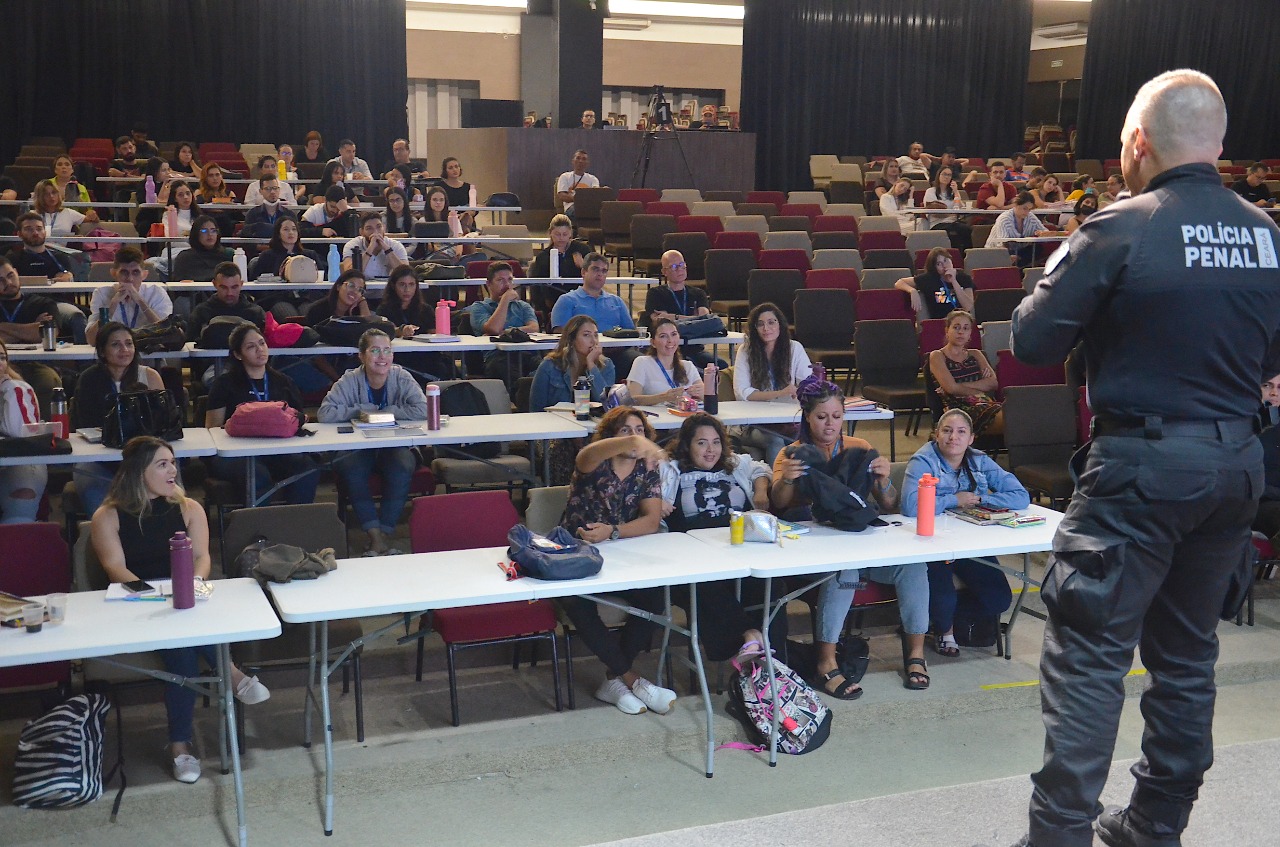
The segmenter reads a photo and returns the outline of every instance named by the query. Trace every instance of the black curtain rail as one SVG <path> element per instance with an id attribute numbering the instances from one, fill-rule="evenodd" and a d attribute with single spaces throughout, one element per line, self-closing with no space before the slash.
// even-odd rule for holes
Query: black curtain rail
<path id="1" fill-rule="evenodd" d="M 5 4 L 6 73 L 0 92 L 0 162 L 12 161 L 26 137 L 114 137 L 128 133 L 136 120 L 147 124 L 150 139 L 294 144 L 298 150 L 308 130 L 319 130 L 331 152 L 342 137 L 355 140 L 360 157 L 379 164 L 389 157 L 393 138 L 407 135 L 407 77 L 404 0 L 130 0 L 126 2 L 86 2 L 82 0 L 43 0 L 39 2 Z"/>
<path id="2" fill-rule="evenodd" d="M 1088 158 L 1107 159 L 1120 157 L 1120 136 L 1129 106 L 1141 85 L 1164 71 L 1188 67 L 1209 74 L 1219 86 L 1228 107 L 1228 124 L 1222 159 L 1278 157 L 1280 152 L 1280 87 L 1271 64 L 1280 53 L 1280 4 L 1273 0 L 1237 0 L 1209 5 L 1201 0 L 1093 0 L 1082 81 L 1076 155 Z"/>
<path id="3" fill-rule="evenodd" d="M 930 153 L 952 145 L 963 155 L 1008 155 L 1023 144 L 1022 116 L 1031 40 L 1031 0 L 785 0 L 746 0 L 743 40 L 742 128 L 757 136 L 757 188 L 789 190 L 809 188 L 808 160 L 809 154 L 905 154 L 911 141 L 921 141 Z"/>

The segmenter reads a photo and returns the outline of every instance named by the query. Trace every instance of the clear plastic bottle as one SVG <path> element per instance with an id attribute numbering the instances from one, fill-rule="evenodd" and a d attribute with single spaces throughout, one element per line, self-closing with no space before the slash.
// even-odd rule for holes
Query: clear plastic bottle
<path id="1" fill-rule="evenodd" d="M 341 274 L 341 257 L 337 244 L 331 244 L 329 248 L 327 260 L 327 281 L 331 283 L 335 282 Z"/>
<path id="2" fill-rule="evenodd" d="M 575 418 L 580 421 L 587 421 L 590 416 L 591 386 L 590 379 L 584 374 L 575 381 L 573 390 Z"/>
<path id="3" fill-rule="evenodd" d="M 241 280 L 248 280 L 247 261 L 247 256 L 245 250 L 238 246 L 234 251 L 233 258 L 234 263 L 240 271 Z"/>

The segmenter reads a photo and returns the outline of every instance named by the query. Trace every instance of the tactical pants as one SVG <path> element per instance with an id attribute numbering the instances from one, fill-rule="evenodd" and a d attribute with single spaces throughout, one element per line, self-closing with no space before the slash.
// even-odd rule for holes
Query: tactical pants
<path id="1" fill-rule="evenodd" d="M 1086 847 L 1093 844 L 1091 822 L 1103 811 L 1098 801 L 1110 765 L 1134 647 L 1138 646 L 1150 683 L 1140 702 L 1145 724 L 1140 761 L 1131 769 L 1136 781 L 1130 804 L 1152 822 L 1153 834 L 1171 836 L 1184 830 L 1205 771 L 1213 764 L 1211 728 L 1215 696 L 1214 666 L 1218 653 L 1216 628 L 1231 581 L 1249 568 L 1249 529 L 1263 485 L 1262 450 L 1256 437 L 1100 437 L 1080 450 L 1072 461 L 1078 485 L 1057 535 L 1042 593 L 1049 613 L 1041 661 L 1042 707 L 1046 736 L 1044 768 L 1032 776 L 1034 790 L 1030 805 L 1030 837 L 1037 847 Z"/>

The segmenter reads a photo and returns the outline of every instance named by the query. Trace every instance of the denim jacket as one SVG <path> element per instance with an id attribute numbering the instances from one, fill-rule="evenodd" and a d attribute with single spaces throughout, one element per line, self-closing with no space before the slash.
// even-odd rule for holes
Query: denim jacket
<path id="1" fill-rule="evenodd" d="M 983 505 L 1014 510 L 1028 507 L 1030 501 L 1029 494 L 1013 474 L 1003 469 L 984 453 L 970 448 L 968 452 L 968 461 L 957 471 L 952 469 L 939 452 L 934 442 L 930 441 L 921 447 L 909 461 L 905 473 L 902 494 L 902 513 L 910 518 L 917 515 L 918 482 L 926 472 L 938 479 L 935 502 L 936 514 L 957 505 L 956 492 L 970 490 L 969 466 L 973 469 L 973 491 L 982 498 Z"/>

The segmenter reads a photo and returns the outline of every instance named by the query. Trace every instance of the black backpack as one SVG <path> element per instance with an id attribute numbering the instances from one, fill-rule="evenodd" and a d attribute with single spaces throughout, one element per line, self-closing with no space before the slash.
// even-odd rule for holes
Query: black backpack
<path id="1" fill-rule="evenodd" d="M 201 330 L 196 344 L 197 348 L 228 350 L 230 341 L 230 336 L 235 329 L 242 325 L 248 324 L 253 325 L 251 321 L 235 315 L 218 315 L 211 318 Z"/>
<path id="2" fill-rule="evenodd" d="M 491 414 L 484 393 L 472 383 L 463 381 L 452 384 L 442 390 L 440 400 L 441 414 L 457 417 Z M 502 449 L 500 443 L 494 442 L 456 445 L 456 449 L 464 451 L 471 457 L 479 459 L 491 459 L 497 457 Z"/>
<path id="3" fill-rule="evenodd" d="M 379 329 L 393 339 L 399 335 L 394 324 L 385 318 L 377 315 L 358 316 L 332 316 L 321 321 L 314 328 L 324 344 L 329 345 L 354 348 L 358 346 L 360 337 L 369 329 Z"/>
<path id="4" fill-rule="evenodd" d="M 879 454 L 873 449 L 852 448 L 841 450 L 833 459 L 827 460 L 817 448 L 808 444 L 785 447 L 786 457 L 801 459 L 808 467 L 808 472 L 795 482 L 797 492 L 810 498 L 813 519 L 844 531 L 859 532 L 872 525 L 883 526 L 884 522 L 879 520 L 879 508 L 871 492 L 870 464 Z"/>

